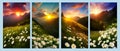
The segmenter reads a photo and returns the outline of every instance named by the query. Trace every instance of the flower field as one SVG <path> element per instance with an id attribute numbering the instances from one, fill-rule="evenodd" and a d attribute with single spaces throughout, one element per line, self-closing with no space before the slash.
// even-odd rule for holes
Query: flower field
<path id="1" fill-rule="evenodd" d="M 117 24 L 116 23 L 112 23 L 112 25 L 109 25 L 106 30 L 96 31 L 91 31 L 91 33 L 90 46 L 92 48 L 117 48 Z"/>
<path id="2" fill-rule="evenodd" d="M 29 48 L 30 46 L 30 41 L 29 37 L 30 33 L 30 29 L 29 26 L 30 28 L 29 24 L 27 25 L 22 26 L 8 27 L 4 28 L 3 31 L 4 32 L 3 35 L 3 44 L 4 42 L 3 47 L 6 48 Z"/>
<path id="3" fill-rule="evenodd" d="M 32 32 L 32 47 L 35 48 L 58 48 L 59 46 L 59 39 L 54 37 L 55 36 L 53 36 L 49 34 L 48 35 L 48 31 L 47 33 L 44 29 L 43 30 L 41 26 L 37 24 L 33 21 L 33 22 L 32 26 L 33 24 Z"/>
<path id="4" fill-rule="evenodd" d="M 77 48 L 87 48 L 88 46 L 88 39 L 87 32 L 87 28 L 81 24 L 71 20 L 66 20 L 64 17 L 62 24 L 62 48 L 74 48 L 72 49 Z M 64 19 L 65 19 L 65 20 L 64 21 Z"/>

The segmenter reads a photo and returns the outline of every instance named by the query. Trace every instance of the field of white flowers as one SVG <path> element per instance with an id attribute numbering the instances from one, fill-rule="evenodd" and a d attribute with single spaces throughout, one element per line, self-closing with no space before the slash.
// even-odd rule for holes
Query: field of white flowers
<path id="1" fill-rule="evenodd" d="M 35 48 L 59 48 L 59 39 L 54 37 L 55 36 L 53 36 L 49 34 L 48 33 L 48 32 L 44 30 L 41 26 L 37 24 L 33 21 L 33 22 L 32 26 L 33 24 L 32 29 L 32 47 Z"/>
<path id="2" fill-rule="evenodd" d="M 70 24 L 65 23 L 67 24 L 63 23 L 62 26 L 62 48 L 74 48 L 72 49 L 77 48 L 87 48 L 88 46 L 88 37 L 85 33 L 86 31 L 81 31 L 81 28 L 84 28 L 82 27 L 77 25 L 77 24 L 81 25 L 79 23 L 69 22 Z M 73 25 L 73 23 L 74 23 L 74 24 Z M 83 30 L 84 29 L 82 29 L 82 30 Z M 84 32 L 84 33 L 83 33 L 83 32 Z"/>
<path id="3" fill-rule="evenodd" d="M 30 41 L 29 37 L 30 33 L 30 26 L 29 25 L 25 25 L 23 26 L 19 26 L 11 27 L 7 27 L 3 29 L 3 47 L 6 48 L 29 48 L 30 46 Z"/>
<path id="4" fill-rule="evenodd" d="M 106 30 L 97 31 L 95 32 L 96 31 L 90 33 L 93 33 L 91 34 L 90 45 L 91 48 L 117 48 L 117 24 L 116 23 L 112 23 L 112 25 L 109 25 Z"/>
<path id="5" fill-rule="evenodd" d="M 64 40 L 64 44 L 65 48 L 85 48 L 85 44 L 83 39 L 80 37 L 70 36 L 72 37 L 68 36 L 70 37 L 64 36 L 62 39 Z"/>

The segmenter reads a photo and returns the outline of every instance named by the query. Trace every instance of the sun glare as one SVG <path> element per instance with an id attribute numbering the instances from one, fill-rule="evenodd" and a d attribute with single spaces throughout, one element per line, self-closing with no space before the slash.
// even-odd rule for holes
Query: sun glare
<path id="1" fill-rule="evenodd" d="M 97 15 L 103 11 L 99 8 L 95 8 L 91 10 L 91 14 Z"/>
<path id="2" fill-rule="evenodd" d="M 15 15 L 18 17 L 22 16 L 26 13 L 19 12 L 15 12 Z"/>
<path id="3" fill-rule="evenodd" d="M 44 15 L 45 13 L 45 19 L 49 20 L 53 19 L 57 17 L 55 14 L 50 14 L 45 12 Z"/>
<path id="4" fill-rule="evenodd" d="M 18 16 L 20 16 L 20 12 L 16 12 L 16 14 L 15 12 L 16 16 L 20 17 Z"/>
<path id="5" fill-rule="evenodd" d="M 48 19 L 52 19 L 52 16 L 50 15 L 46 15 L 47 20 Z"/>

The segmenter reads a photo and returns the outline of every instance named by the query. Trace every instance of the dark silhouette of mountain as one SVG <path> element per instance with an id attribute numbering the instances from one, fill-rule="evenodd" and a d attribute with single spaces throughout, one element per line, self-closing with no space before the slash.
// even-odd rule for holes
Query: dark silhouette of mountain
<path id="1" fill-rule="evenodd" d="M 41 28 L 42 29 L 43 29 L 48 33 L 53 36 L 57 38 L 59 37 L 59 18 L 58 17 L 54 19 L 49 21 L 44 21 L 43 18 L 33 18 L 33 21 L 37 23 L 37 26 L 38 24 Z M 39 19 L 39 20 L 38 21 L 38 19 Z"/>
<path id="2" fill-rule="evenodd" d="M 96 16 L 97 15 L 92 14 L 90 15 L 92 20 L 93 18 L 95 20 L 107 22 L 117 18 L 117 6 L 114 7 L 114 8 L 108 11 L 107 10 L 102 12 Z"/>
<path id="3" fill-rule="evenodd" d="M 29 21 L 30 20 L 30 13 L 26 13 L 22 16 L 20 18 L 17 18 L 15 14 L 11 14 L 11 15 L 5 15 L 5 16 L 3 16 L 3 27 L 17 26 L 17 25 L 22 25 L 27 23 L 28 24 L 27 22 L 31 22 Z M 26 23 L 25 22 L 26 22 Z"/>
<path id="4" fill-rule="evenodd" d="M 86 27 L 88 27 L 88 17 L 86 16 L 87 17 L 79 18 L 77 22 L 85 26 Z"/>
<path id="5" fill-rule="evenodd" d="M 21 25 L 30 24 L 30 13 L 26 13 L 22 16 L 22 20 L 19 22 L 18 21 L 18 25 Z"/>

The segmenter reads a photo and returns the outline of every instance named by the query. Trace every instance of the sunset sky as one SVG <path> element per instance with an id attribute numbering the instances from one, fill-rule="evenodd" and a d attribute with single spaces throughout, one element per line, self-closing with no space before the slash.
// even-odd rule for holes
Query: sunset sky
<path id="1" fill-rule="evenodd" d="M 106 11 L 107 10 L 108 11 L 115 7 L 116 6 L 118 5 L 115 3 L 107 3 L 101 2 L 103 3 L 90 3 L 90 14 L 96 14 L 96 15 L 102 12 L 102 11 Z"/>
<path id="2" fill-rule="evenodd" d="M 42 3 L 38 2 L 39 3 L 32 3 L 33 7 L 32 5 L 32 10 L 33 14 L 32 12 L 32 17 L 39 22 L 41 22 L 44 21 L 42 22 L 52 20 L 55 18 L 58 18 L 58 11 L 56 10 L 59 10 L 59 4 L 57 3 L 44 3 L 46 2 Z"/>
<path id="3" fill-rule="evenodd" d="M 17 24 L 17 22 L 19 22 L 23 20 L 25 19 L 22 17 L 26 17 L 23 15 L 29 14 L 30 10 L 29 12 L 30 8 L 30 4 L 28 3 L 16 3 L 12 2 L 14 3 L 10 2 L 12 3 L 5 2 L 4 4 L 3 2 L 3 17 L 4 21 L 3 19 L 4 23 L 4 26 L 8 26 Z"/>
<path id="4" fill-rule="evenodd" d="M 70 17 L 68 18 L 73 17 L 80 17 L 81 18 L 87 16 L 88 12 L 88 4 L 86 3 L 62 3 L 62 9 L 63 15 L 66 17 Z"/>
<path id="5" fill-rule="evenodd" d="M 57 3 L 41 3 L 37 2 L 39 3 L 33 3 L 32 6 L 33 4 L 32 9 L 34 13 L 36 13 L 40 11 L 43 12 L 41 11 L 45 11 L 51 13 L 55 11 L 57 9 L 58 9 L 59 4 Z"/>
<path id="6" fill-rule="evenodd" d="M 11 16 L 15 14 L 17 16 L 21 16 L 25 14 L 25 13 L 29 13 L 30 7 L 29 8 L 29 3 L 4 3 L 3 6 L 4 10 L 3 8 L 3 12 L 4 16 L 8 15 L 12 15 Z"/>

